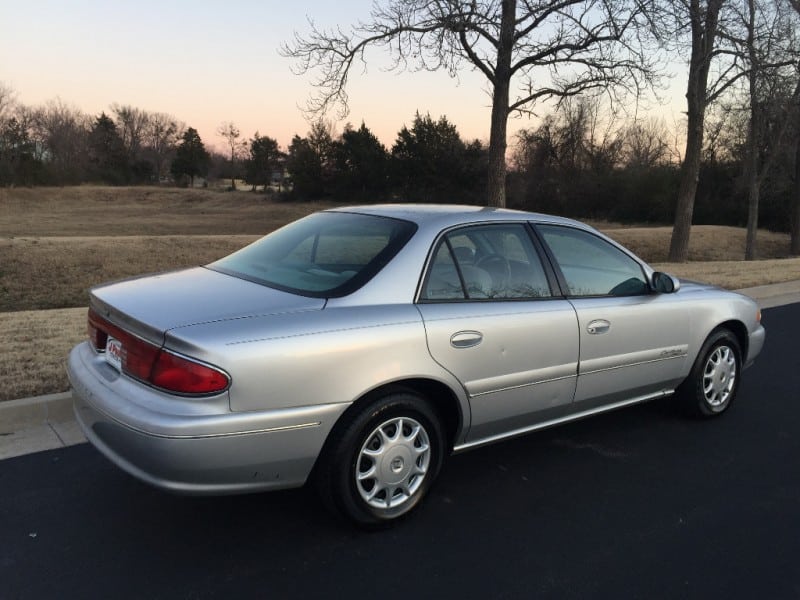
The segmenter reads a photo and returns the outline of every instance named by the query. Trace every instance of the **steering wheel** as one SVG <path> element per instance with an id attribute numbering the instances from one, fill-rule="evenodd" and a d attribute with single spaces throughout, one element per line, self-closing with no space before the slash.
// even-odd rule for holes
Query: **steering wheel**
<path id="1" fill-rule="evenodd" d="M 510 264 L 506 258 L 496 253 L 492 253 L 484 256 L 477 260 L 475 266 L 483 269 L 490 274 L 495 292 L 505 289 L 508 285 L 511 274 Z"/>

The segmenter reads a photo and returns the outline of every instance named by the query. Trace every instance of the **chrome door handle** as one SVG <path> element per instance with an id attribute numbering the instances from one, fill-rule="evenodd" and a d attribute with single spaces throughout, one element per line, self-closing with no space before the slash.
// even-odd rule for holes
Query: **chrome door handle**
<path id="1" fill-rule="evenodd" d="M 483 337 L 482 333 L 475 331 L 461 331 L 453 334 L 450 339 L 450 344 L 455 348 L 466 348 L 473 347 L 481 343 Z"/>
<path id="2" fill-rule="evenodd" d="M 590 322 L 587 327 L 587 332 L 592 335 L 605 333 L 609 330 L 611 325 L 609 321 L 603 319 L 599 319 Z"/>

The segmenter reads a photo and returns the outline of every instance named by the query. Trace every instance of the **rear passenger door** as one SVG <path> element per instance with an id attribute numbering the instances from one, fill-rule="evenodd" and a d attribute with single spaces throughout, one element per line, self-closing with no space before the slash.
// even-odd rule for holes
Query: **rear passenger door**
<path id="1" fill-rule="evenodd" d="M 467 442 L 484 439 L 526 427 L 536 422 L 544 411 L 566 407 L 572 402 L 576 383 L 578 352 L 578 332 L 575 312 L 569 302 L 554 293 L 554 273 L 544 267 L 530 228 L 525 222 L 467 226 L 449 231 L 438 240 L 418 297 L 418 307 L 424 320 L 430 353 L 434 359 L 461 381 L 470 399 L 472 423 Z"/>

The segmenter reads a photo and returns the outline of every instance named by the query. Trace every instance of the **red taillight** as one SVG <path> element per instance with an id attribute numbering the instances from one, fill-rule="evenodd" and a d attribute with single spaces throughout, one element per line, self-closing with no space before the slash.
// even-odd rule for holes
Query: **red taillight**
<path id="1" fill-rule="evenodd" d="M 102 352 L 105 349 L 107 338 L 108 337 L 106 332 L 100 329 L 102 319 L 99 316 L 94 310 L 90 308 L 88 314 L 87 326 L 88 336 L 95 349 Z"/>
<path id="2" fill-rule="evenodd" d="M 151 373 L 155 362 L 160 354 L 160 348 L 133 336 L 127 335 L 121 339 L 117 338 L 122 344 L 122 368 L 123 372 L 141 380 L 150 382 Z"/>
<path id="3" fill-rule="evenodd" d="M 133 335 L 114 325 L 102 317 L 93 309 L 89 309 L 88 320 L 88 334 L 91 342 L 97 351 L 104 352 L 109 335 L 122 344 L 121 366 L 124 373 L 156 387 L 175 393 L 205 395 L 224 391 L 230 385 L 230 379 L 226 374 L 212 367 L 179 356 Z"/>
<path id="4" fill-rule="evenodd" d="M 227 376 L 221 372 L 205 365 L 188 360 L 162 349 L 153 368 L 150 382 L 157 387 L 185 394 L 207 394 L 224 391 L 228 386 L 229 381 Z"/>

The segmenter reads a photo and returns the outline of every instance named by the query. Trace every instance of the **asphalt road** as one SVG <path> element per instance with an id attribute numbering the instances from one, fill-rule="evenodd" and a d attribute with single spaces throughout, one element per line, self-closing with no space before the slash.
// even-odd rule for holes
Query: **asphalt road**
<path id="1" fill-rule="evenodd" d="M 303 490 L 240 497 L 188 498 L 169 495 L 142 485 L 113 466 L 87 444 L 0 461 L 0 598 L 130 598 L 283 597 L 411 598 L 800 598 L 800 383 L 800 303 L 764 311 L 768 342 L 757 364 L 746 372 L 738 401 L 723 418 L 704 422 L 683 419 L 666 399 L 452 457 L 430 498 L 413 517 L 392 530 L 364 534 L 332 519 L 320 507 L 313 494 Z"/>

